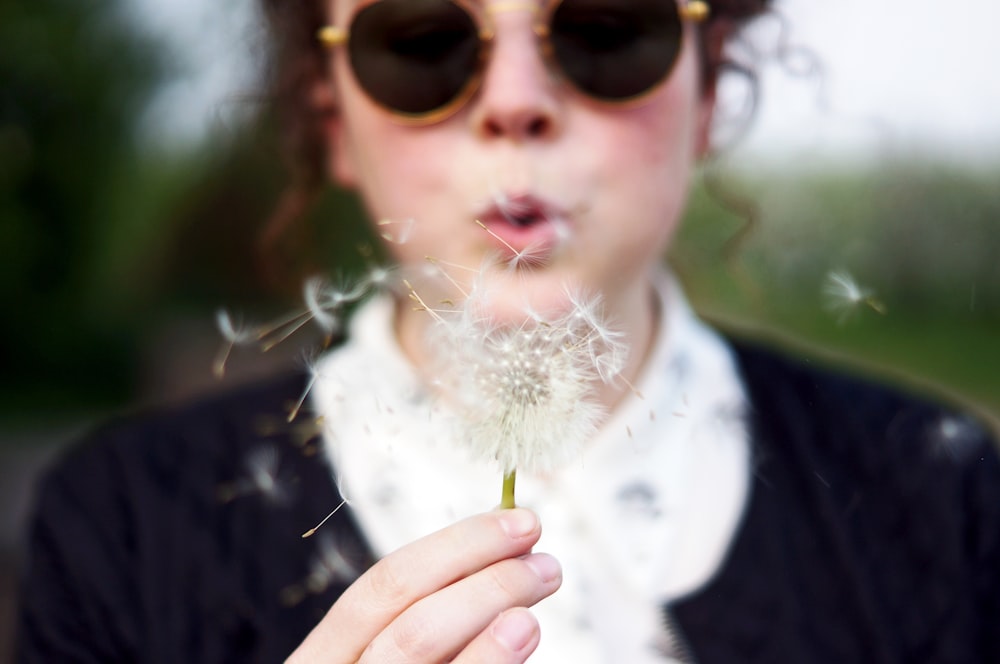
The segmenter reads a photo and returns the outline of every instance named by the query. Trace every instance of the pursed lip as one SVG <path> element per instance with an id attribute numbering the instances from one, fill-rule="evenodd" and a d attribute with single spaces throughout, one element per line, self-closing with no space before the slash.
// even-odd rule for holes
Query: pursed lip
<path id="1" fill-rule="evenodd" d="M 568 215 L 561 207 L 533 193 L 498 196 L 474 216 L 485 228 L 493 245 L 503 254 L 513 259 L 530 253 L 526 257 L 544 261 L 550 258 L 568 234 Z"/>

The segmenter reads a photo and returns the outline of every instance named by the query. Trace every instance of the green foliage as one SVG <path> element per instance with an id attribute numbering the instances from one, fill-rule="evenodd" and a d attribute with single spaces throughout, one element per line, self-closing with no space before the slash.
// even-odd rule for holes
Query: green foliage
<path id="1" fill-rule="evenodd" d="M 131 130 L 143 102 L 164 71 L 156 45 L 138 36 L 119 19 L 112 2 L 65 2 L 58 0 L 34 0 L 0 4 L 0 243 L 4 249 L 0 267 L 0 303 L 7 322 L 0 331 L 0 364 L 4 365 L 3 404 L 12 411 L 43 398 L 47 408 L 60 410 L 66 401 L 124 392 L 123 382 L 104 379 L 123 373 L 129 346 L 135 344 L 125 328 L 101 306 L 108 290 L 94 288 L 96 249 L 115 222 L 113 211 L 123 189 L 142 188 L 143 173 L 135 169 L 138 156 Z"/>
<path id="2" fill-rule="evenodd" d="M 700 311 L 742 334 L 796 347 L 810 356 L 831 355 L 854 365 L 859 372 L 880 374 L 914 389 L 980 406 L 1000 422 L 1000 391 L 996 390 L 1000 366 L 1000 196 L 997 170 L 964 169 L 927 161 L 820 170 L 797 174 L 777 173 L 724 177 L 726 197 L 697 190 L 671 259 L 687 284 Z M 843 322 L 827 306 L 823 291 L 830 272 L 843 269 L 872 291 L 884 306 L 884 313 L 862 304 Z M 757 216 L 727 203 L 727 197 L 753 202 Z"/>

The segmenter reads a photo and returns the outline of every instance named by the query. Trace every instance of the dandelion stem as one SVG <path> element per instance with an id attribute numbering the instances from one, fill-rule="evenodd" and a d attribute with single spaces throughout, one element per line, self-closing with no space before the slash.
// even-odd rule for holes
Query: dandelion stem
<path id="1" fill-rule="evenodd" d="M 502 494 L 500 509 L 512 509 L 516 507 L 515 500 L 515 491 L 516 469 L 505 474 L 503 479 Z"/>

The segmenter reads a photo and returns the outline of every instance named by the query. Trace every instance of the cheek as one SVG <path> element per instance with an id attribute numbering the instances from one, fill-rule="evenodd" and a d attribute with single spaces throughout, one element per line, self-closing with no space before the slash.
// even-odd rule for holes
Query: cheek
<path id="1" fill-rule="evenodd" d="M 632 158 L 644 166 L 660 172 L 690 168 L 695 158 L 698 126 L 696 99 L 682 86 L 668 86 L 650 103 L 634 110 L 626 123 L 619 141 L 628 148 L 626 152 L 630 153 Z"/>
<path id="2" fill-rule="evenodd" d="M 603 153 L 612 157 L 606 161 L 604 172 L 621 191 L 631 210 L 640 215 L 655 215 L 661 223 L 668 223 L 679 214 L 684 204 L 696 156 L 697 126 L 693 105 L 686 96 L 682 99 L 672 99 L 668 88 L 664 98 L 656 100 L 662 102 L 635 109 L 628 121 L 620 124 L 621 130 L 608 136 L 609 143 Z"/>
<path id="3" fill-rule="evenodd" d="M 420 168 L 423 157 L 428 153 L 420 136 L 412 135 L 412 130 L 394 123 L 382 113 L 366 103 L 360 103 L 356 108 L 344 107 L 344 139 L 337 148 L 344 153 L 336 157 L 342 173 L 348 173 L 353 177 L 349 185 L 359 192 L 373 219 L 409 217 L 413 215 L 413 210 L 408 208 L 417 192 L 427 190 L 429 170 Z"/>
<path id="4" fill-rule="evenodd" d="M 697 153 L 702 109 L 697 55 L 690 39 L 685 42 L 685 48 L 667 83 L 653 94 L 645 103 L 629 111 L 627 121 L 622 124 L 622 135 L 619 140 L 626 146 L 634 159 L 644 166 L 667 176 L 673 173 L 687 172 L 697 157 Z"/>

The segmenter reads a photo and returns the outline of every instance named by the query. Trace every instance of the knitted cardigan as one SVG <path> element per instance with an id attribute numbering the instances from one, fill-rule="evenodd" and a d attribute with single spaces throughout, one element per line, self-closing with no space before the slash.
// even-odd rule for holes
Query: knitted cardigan
<path id="1" fill-rule="evenodd" d="M 664 609 L 664 622 L 690 660 L 706 663 L 799 662 L 1000 662 L 1000 462 L 988 432 L 971 419 L 863 380 L 831 373 L 754 346 L 733 343 L 751 405 L 750 425 L 754 475 L 745 514 L 722 566 L 709 583 Z M 21 662 L 279 662 L 291 652 L 356 576 L 374 561 L 347 509 L 336 515 L 312 540 L 299 537 L 342 500 L 306 426 L 278 426 L 307 379 L 296 374 L 188 405 L 112 421 L 64 456 L 40 481 L 23 574 L 17 654 Z M 280 491 L 243 495 L 238 484 L 245 460 L 264 444 L 281 452 Z"/>

